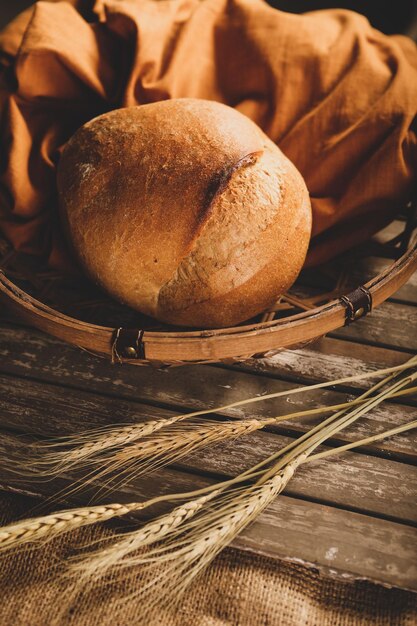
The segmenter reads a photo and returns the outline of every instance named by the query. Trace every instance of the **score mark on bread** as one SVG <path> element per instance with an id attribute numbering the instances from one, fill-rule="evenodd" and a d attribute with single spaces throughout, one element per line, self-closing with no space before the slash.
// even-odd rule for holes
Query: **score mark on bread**
<path id="1" fill-rule="evenodd" d="M 65 147 L 58 169 L 58 184 L 61 213 L 72 247 L 88 274 L 115 298 L 149 315 L 172 324 L 203 327 L 214 327 L 234 325 L 262 311 L 294 282 L 303 264 L 311 232 L 311 207 L 304 181 L 294 166 L 253 122 L 235 110 L 219 103 L 190 99 L 175 99 L 147 105 L 116 110 L 94 119 L 78 130 Z"/>

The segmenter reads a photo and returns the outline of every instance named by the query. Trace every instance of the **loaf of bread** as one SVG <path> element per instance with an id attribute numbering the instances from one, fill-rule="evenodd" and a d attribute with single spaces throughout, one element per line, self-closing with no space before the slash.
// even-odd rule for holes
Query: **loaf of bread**
<path id="1" fill-rule="evenodd" d="M 230 326 L 250 318 L 272 304 L 295 280 L 304 262 L 311 231 L 311 209 L 308 192 L 299 172 L 257 125 L 234 109 L 219 103 L 193 99 L 175 99 L 151 104 L 115 110 L 92 120 L 79 129 L 64 148 L 58 168 L 58 185 L 61 214 L 73 248 L 81 264 L 92 278 L 116 299 L 162 321 L 182 326 L 215 327 Z"/>

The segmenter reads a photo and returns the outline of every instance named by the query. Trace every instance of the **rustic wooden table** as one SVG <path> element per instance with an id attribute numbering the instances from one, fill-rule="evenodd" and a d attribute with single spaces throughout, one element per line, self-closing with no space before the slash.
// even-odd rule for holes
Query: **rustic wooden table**
<path id="1" fill-rule="evenodd" d="M 394 296 L 367 317 L 305 348 L 282 352 L 273 357 L 232 366 L 212 365 L 184 366 L 167 370 L 114 365 L 34 330 L 3 319 L 0 323 L 0 427 L 27 433 L 67 433 L 98 425 L 135 420 L 224 405 L 244 398 L 292 388 L 296 385 L 331 379 L 401 363 L 417 350 L 417 275 Z M 233 544 L 240 549 L 313 566 L 329 574 L 346 578 L 364 578 L 417 591 L 416 431 L 368 447 L 312 463 L 299 469 L 285 491 Z M 279 424 L 229 443 L 210 448 L 152 476 L 138 481 L 110 496 L 111 501 L 127 501 L 151 494 L 191 489 L 234 474 L 257 462 L 316 423 L 318 418 Z M 355 397 L 368 383 L 309 392 L 231 410 L 228 414 L 234 416 L 263 417 L 336 402 Z M 329 443 L 333 446 L 377 433 L 416 418 L 416 396 L 385 403 Z M 22 489 L 4 466 L 0 470 L 0 488 L 4 490 Z M 50 493 L 50 483 L 24 487 L 23 492 L 38 495 Z"/>

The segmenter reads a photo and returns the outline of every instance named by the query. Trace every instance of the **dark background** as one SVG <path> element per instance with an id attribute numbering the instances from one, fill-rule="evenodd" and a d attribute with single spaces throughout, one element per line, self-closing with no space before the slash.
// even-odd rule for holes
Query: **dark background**
<path id="1" fill-rule="evenodd" d="M 383 0 L 367 2 L 366 0 L 354 0 L 338 2 L 330 0 L 269 0 L 269 4 L 280 9 L 295 13 L 322 8 L 334 7 L 351 9 L 365 14 L 376 28 L 388 33 L 408 32 L 412 34 L 417 32 L 417 0 Z M 33 0 L 0 0 L 0 28 L 7 24 L 16 14 L 33 4 Z"/>
<path id="2" fill-rule="evenodd" d="M 268 3 L 277 8 L 287 11 L 296 13 L 325 8 L 343 8 L 353 10 L 366 15 L 372 24 L 372 25 L 386 33 L 401 33 L 409 30 L 413 21 L 417 16 L 417 2 L 414 0 L 380 0 L 376 2 L 368 2 L 365 0 L 352 0 L 343 2 L 337 2 L 330 0 L 273 0 Z"/>

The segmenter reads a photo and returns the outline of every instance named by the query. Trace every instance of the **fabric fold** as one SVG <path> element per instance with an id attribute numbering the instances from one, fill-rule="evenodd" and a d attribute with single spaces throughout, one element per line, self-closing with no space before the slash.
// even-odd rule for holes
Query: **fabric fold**
<path id="1" fill-rule="evenodd" d="M 410 195 L 416 178 L 417 154 L 415 123 L 417 112 L 417 48 L 411 40 L 401 36 L 386 36 L 373 29 L 364 17 L 349 11 L 336 9 L 293 15 L 276 10 L 259 0 L 74 0 L 55 2 L 41 1 L 15 19 L 0 35 L 0 228 L 17 250 L 46 256 L 54 266 L 70 269 L 73 265 L 62 239 L 58 219 L 55 176 L 61 148 L 82 123 L 108 110 L 171 98 L 190 97 L 220 101 L 233 106 L 259 124 L 301 171 L 313 200 L 313 236 L 308 264 L 321 262 L 364 240 L 392 219 Z"/>

